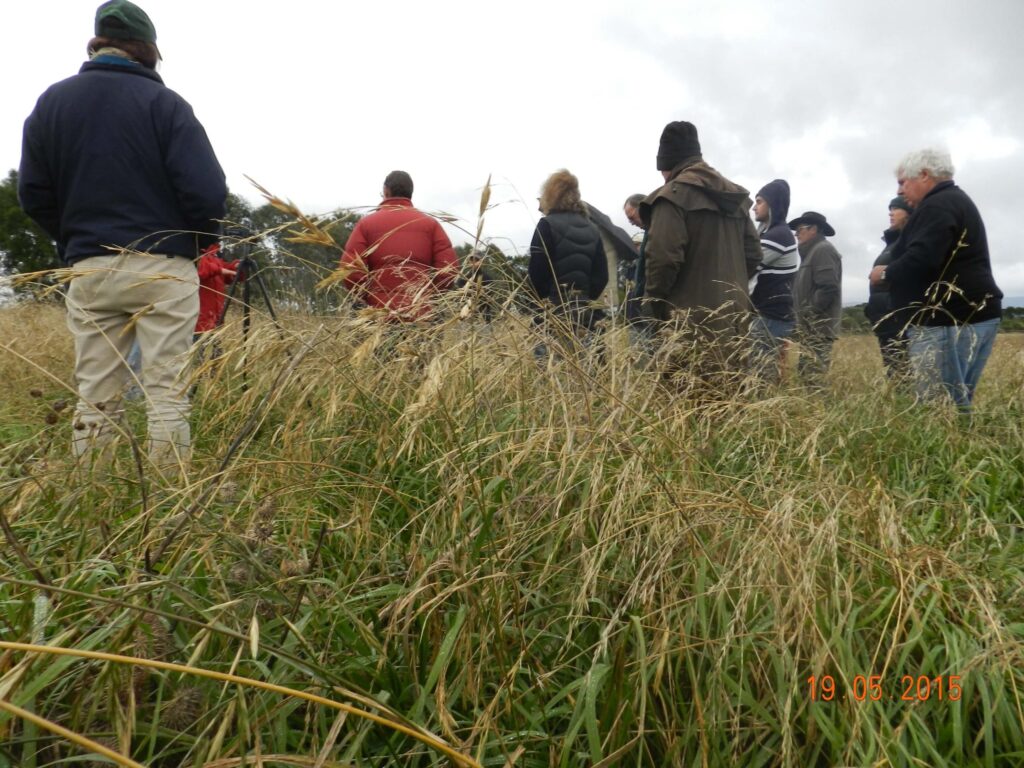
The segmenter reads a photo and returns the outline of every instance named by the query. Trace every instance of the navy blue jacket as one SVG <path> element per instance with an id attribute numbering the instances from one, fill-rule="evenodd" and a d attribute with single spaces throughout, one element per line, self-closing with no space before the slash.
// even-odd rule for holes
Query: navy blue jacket
<path id="1" fill-rule="evenodd" d="M 196 258 L 201 249 L 216 242 L 221 227 L 216 220 L 225 217 L 227 189 L 224 175 L 206 134 L 187 102 L 164 85 L 158 73 L 120 57 L 104 56 L 84 64 L 78 74 L 53 85 L 39 99 L 33 112 L 25 122 L 18 194 L 23 209 L 53 237 L 66 264 L 86 257 L 110 254 L 113 247 Z"/>
<path id="2" fill-rule="evenodd" d="M 985 228 L 980 213 L 966 194 L 950 180 L 939 183 L 927 194 L 911 215 L 892 251 L 892 261 L 886 268 L 886 278 L 890 288 L 893 306 L 910 308 L 913 323 L 928 326 L 947 326 L 978 322 L 1001 317 L 1002 293 L 996 284 L 992 273 Z"/>
<path id="3" fill-rule="evenodd" d="M 771 218 L 760 230 L 760 241 L 763 258 L 754 279 L 754 286 L 751 293 L 751 299 L 755 308 L 762 316 L 782 321 L 792 321 L 795 316 L 793 302 L 793 287 L 799 264 L 796 240 L 787 223 L 790 200 L 790 189 L 786 180 L 776 179 L 763 187 L 757 194 L 768 203 Z"/>

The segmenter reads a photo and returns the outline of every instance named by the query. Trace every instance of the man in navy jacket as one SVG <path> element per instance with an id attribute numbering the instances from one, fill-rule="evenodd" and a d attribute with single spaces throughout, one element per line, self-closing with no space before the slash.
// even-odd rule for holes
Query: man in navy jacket
<path id="1" fill-rule="evenodd" d="M 974 391 L 993 345 L 1002 314 L 1001 301 L 1003 295 L 993 278 L 985 228 L 979 212 L 971 199 L 953 181 L 954 169 L 948 152 L 930 149 L 907 154 L 897 168 L 898 192 L 915 208 L 892 252 L 891 264 L 873 268 L 870 277 L 871 285 L 889 284 L 894 306 L 909 308 L 910 324 L 908 329 L 910 359 L 920 397 L 948 396 L 962 411 L 970 410 Z"/>
<path id="2" fill-rule="evenodd" d="M 25 123 L 18 192 L 23 209 L 55 239 L 61 258 L 76 271 L 67 292 L 68 324 L 74 336 L 79 399 L 73 423 L 74 455 L 92 460 L 105 455 L 122 414 L 121 399 L 131 374 L 124 361 L 137 338 L 143 357 L 142 385 L 147 396 L 150 458 L 160 471 L 184 467 L 190 456 L 189 408 L 186 360 L 198 312 L 198 280 L 194 261 L 202 249 L 216 242 L 226 203 L 226 180 L 205 132 L 188 103 L 164 85 L 156 70 L 160 58 L 154 25 L 143 10 L 126 0 L 111 0 L 98 7 L 88 60 L 79 73 L 48 88 Z"/>

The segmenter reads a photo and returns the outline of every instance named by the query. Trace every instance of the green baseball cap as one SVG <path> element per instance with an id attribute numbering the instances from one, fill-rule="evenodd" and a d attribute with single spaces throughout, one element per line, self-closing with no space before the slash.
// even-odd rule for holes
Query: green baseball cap
<path id="1" fill-rule="evenodd" d="M 134 40 L 156 44 L 156 33 L 154 25 L 146 13 L 140 8 L 127 0 L 110 0 L 100 5 L 97 10 L 95 20 L 95 36 L 126 40 Z"/>

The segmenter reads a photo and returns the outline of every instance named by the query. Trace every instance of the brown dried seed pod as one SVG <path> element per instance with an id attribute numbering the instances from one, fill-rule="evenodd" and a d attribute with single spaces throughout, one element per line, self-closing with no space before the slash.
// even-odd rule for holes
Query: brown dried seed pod
<path id="1" fill-rule="evenodd" d="M 39 388 L 34 388 L 29 391 L 29 395 L 34 398 L 39 398 L 43 397 L 43 393 Z"/>
<path id="2" fill-rule="evenodd" d="M 73 425 L 74 430 L 81 431 L 86 429 L 86 425 L 80 421 L 76 421 Z"/>
<path id="3" fill-rule="evenodd" d="M 280 568 L 283 576 L 288 577 L 303 575 L 309 572 L 309 561 L 304 557 L 300 557 L 293 559 L 286 559 L 282 560 Z"/>
<path id="4" fill-rule="evenodd" d="M 246 584 L 252 581 L 254 575 L 251 567 L 246 562 L 237 562 L 228 570 L 228 579 L 233 582 L 240 584 Z"/>
<path id="5" fill-rule="evenodd" d="M 251 525 L 247 530 L 243 538 L 248 542 L 252 542 L 258 547 L 270 541 L 273 537 L 275 529 L 274 525 L 272 521 L 258 521 Z"/>
<path id="6" fill-rule="evenodd" d="M 105 411 L 106 407 L 106 403 L 102 402 L 100 402 L 95 405 L 96 410 L 100 411 L 101 412 Z"/>
<path id="7" fill-rule="evenodd" d="M 58 417 L 56 413 L 52 412 L 48 412 L 44 418 L 45 422 L 50 425 L 54 425 L 58 423 Z"/>
<path id="8" fill-rule="evenodd" d="M 218 501 L 225 504 L 231 504 L 237 501 L 238 491 L 238 484 L 233 481 L 226 481 L 219 487 L 217 494 Z"/>
<path id="9" fill-rule="evenodd" d="M 185 686 L 168 702 L 161 708 L 160 719 L 162 724 L 172 730 L 182 730 L 192 725 L 202 715 L 204 707 L 204 697 L 201 689 L 194 686 Z"/>
<path id="10" fill-rule="evenodd" d="M 59 412 L 65 410 L 68 406 L 68 401 L 61 399 L 54 401 L 51 405 L 51 407 L 54 411 Z"/>
<path id="11" fill-rule="evenodd" d="M 261 503 L 257 509 L 257 517 L 262 520 L 272 520 L 276 515 L 277 509 L 276 502 L 273 497 L 266 497 Z"/>
<path id="12" fill-rule="evenodd" d="M 144 614 L 140 619 L 136 627 L 135 638 L 135 655 L 146 658 L 161 660 L 172 656 L 177 649 L 173 636 L 160 618 L 150 614 Z"/>
<path id="13" fill-rule="evenodd" d="M 147 699 L 147 684 L 151 676 L 149 668 L 140 665 L 132 666 L 132 675 L 131 673 L 132 686 L 136 703 L 143 702 Z"/>

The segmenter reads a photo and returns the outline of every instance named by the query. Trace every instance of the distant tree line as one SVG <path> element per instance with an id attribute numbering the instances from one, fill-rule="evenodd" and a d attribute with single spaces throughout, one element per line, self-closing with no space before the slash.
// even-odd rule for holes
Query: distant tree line
<path id="1" fill-rule="evenodd" d="M 865 303 L 842 308 L 841 328 L 844 333 L 858 334 L 860 333 L 872 333 L 872 324 L 867 319 L 864 313 Z M 1000 331 L 1004 332 L 1009 331 L 1019 332 L 1024 330 L 1024 307 L 1013 306 L 1009 307 L 1004 306 L 1002 320 L 1000 324 Z"/>
<path id="2" fill-rule="evenodd" d="M 27 216 L 20 207 L 17 196 L 18 176 L 17 171 L 12 169 L 0 184 L 0 275 L 24 274 L 51 269 L 60 266 L 55 245 L 47 233 Z"/>
<path id="3" fill-rule="evenodd" d="M 229 193 L 223 241 L 224 256 L 230 259 L 246 254 L 252 256 L 274 301 L 286 307 L 311 311 L 330 311 L 348 301 L 345 291 L 328 279 L 338 266 L 341 253 L 361 214 L 342 208 L 310 220 L 315 232 L 298 220 L 294 214 L 269 202 L 256 206 L 237 194 Z M 61 267 L 55 245 L 48 235 L 22 211 L 17 198 L 18 173 L 11 169 L 0 185 L 0 276 L 23 275 Z M 493 243 L 483 242 L 475 248 L 482 254 L 491 289 L 503 295 L 515 293 L 525 280 L 527 255 L 508 256 Z M 473 244 L 463 244 L 455 248 L 463 262 L 474 249 Z M 32 291 L 31 286 L 25 285 L 15 289 L 22 292 Z"/>

